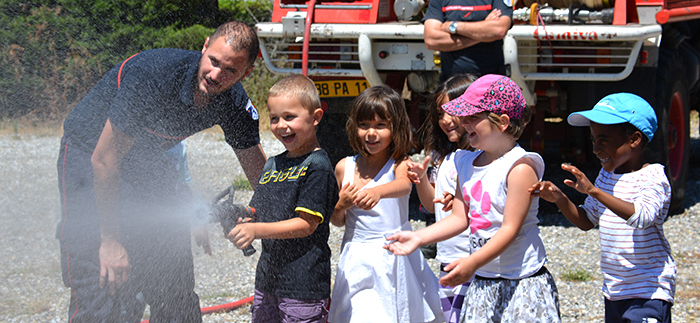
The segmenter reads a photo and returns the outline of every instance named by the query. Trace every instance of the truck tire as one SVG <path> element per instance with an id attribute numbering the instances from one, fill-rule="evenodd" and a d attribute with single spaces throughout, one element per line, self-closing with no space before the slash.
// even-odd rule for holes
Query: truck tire
<path id="1" fill-rule="evenodd" d="M 685 186 L 687 178 L 690 152 L 690 114 L 688 88 L 684 81 L 684 73 L 683 60 L 677 51 L 666 49 L 660 49 L 656 82 L 656 110 L 658 122 L 658 128 L 653 139 L 649 144 L 647 150 L 648 162 L 665 164 L 665 171 L 672 187 L 672 198 L 670 212 L 677 210 L 683 203 L 685 196 Z"/>

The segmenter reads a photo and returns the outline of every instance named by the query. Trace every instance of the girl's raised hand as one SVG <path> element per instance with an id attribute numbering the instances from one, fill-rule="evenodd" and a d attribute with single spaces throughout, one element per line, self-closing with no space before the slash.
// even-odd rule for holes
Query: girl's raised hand
<path id="1" fill-rule="evenodd" d="M 588 194 L 596 188 L 590 181 L 586 175 L 576 167 L 569 164 L 562 164 L 561 167 L 564 170 L 568 171 L 573 174 L 576 178 L 576 182 L 565 178 L 564 182 L 566 185 L 575 189 L 579 192 L 584 194 Z"/>
<path id="2" fill-rule="evenodd" d="M 373 208 L 378 203 L 381 198 L 380 192 L 375 188 L 370 188 L 357 192 L 356 196 L 354 200 L 354 204 L 358 207 L 365 210 L 369 210 Z"/>
<path id="3" fill-rule="evenodd" d="M 442 198 L 437 198 L 433 200 L 433 203 L 439 203 L 443 204 L 443 206 L 442 210 L 446 212 L 450 211 L 452 209 L 453 203 L 454 195 L 450 193 L 447 191 L 445 191 Z"/>
<path id="4" fill-rule="evenodd" d="M 469 261 L 469 257 L 465 257 L 457 260 L 451 263 L 444 267 L 444 270 L 449 273 L 441 278 L 438 282 L 443 286 L 447 286 L 452 287 L 460 285 L 465 283 L 474 276 L 476 269 L 473 264 Z"/>
<path id="5" fill-rule="evenodd" d="M 426 175 L 430 158 L 429 156 L 426 156 L 424 161 L 421 163 L 410 161 L 407 163 L 408 169 L 407 173 L 410 180 L 415 184 L 419 184 L 422 179 L 428 180 Z"/>
<path id="6" fill-rule="evenodd" d="M 420 247 L 420 241 L 419 237 L 415 235 L 415 232 L 409 231 L 402 231 L 386 237 L 389 243 L 382 247 L 392 252 L 393 254 L 401 256 L 409 255 L 410 254 Z"/>

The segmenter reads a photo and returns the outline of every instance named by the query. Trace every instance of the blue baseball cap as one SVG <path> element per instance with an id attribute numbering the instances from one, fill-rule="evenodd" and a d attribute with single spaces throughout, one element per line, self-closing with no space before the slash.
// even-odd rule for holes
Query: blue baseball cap
<path id="1" fill-rule="evenodd" d="M 634 94 L 628 93 L 615 93 L 607 96 L 602 99 L 590 110 L 572 113 L 567 119 L 568 123 L 573 126 L 589 126 L 591 122 L 608 125 L 626 123 L 630 123 L 638 129 L 651 141 L 658 126 L 655 112 L 651 105 L 644 99 Z"/>

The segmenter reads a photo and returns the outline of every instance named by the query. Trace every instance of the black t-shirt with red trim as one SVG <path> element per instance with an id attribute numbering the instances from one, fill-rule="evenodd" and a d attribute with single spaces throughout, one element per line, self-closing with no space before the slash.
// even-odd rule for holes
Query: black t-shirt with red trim
<path id="1" fill-rule="evenodd" d="M 256 211 L 257 222 L 278 222 L 298 217 L 298 211 L 321 217 L 321 222 L 310 236 L 302 238 L 284 239 L 263 239 L 261 252 L 256 272 L 255 289 L 281 297 L 300 299 L 324 299 L 330 297 L 330 261 L 331 253 L 328 243 L 330 218 L 338 199 L 338 187 L 333 167 L 326 152 L 321 149 L 306 155 L 294 158 L 288 158 L 285 153 L 269 158 L 261 174 L 250 204 Z"/>
<path id="2" fill-rule="evenodd" d="M 480 43 L 470 47 L 451 52 L 441 51 L 441 76 L 444 80 L 452 74 L 470 73 L 487 74 L 492 73 L 503 74 L 504 59 L 503 54 L 503 41 L 499 40 L 494 42 Z M 435 19 L 442 22 L 449 21 L 483 21 L 492 10 L 500 9 L 502 14 L 512 18 L 512 0 L 431 0 L 423 20 L 424 23 L 427 19 Z"/>

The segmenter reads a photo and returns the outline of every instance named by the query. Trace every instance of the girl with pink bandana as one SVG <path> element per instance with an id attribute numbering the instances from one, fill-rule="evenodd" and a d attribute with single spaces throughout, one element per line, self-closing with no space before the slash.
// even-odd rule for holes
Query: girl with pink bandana
<path id="1" fill-rule="evenodd" d="M 517 84 L 507 77 L 496 75 L 486 75 L 473 82 L 462 96 L 442 106 L 443 110 L 449 114 L 461 117 L 461 124 L 468 133 L 470 144 L 476 151 L 462 151 L 455 158 L 458 175 L 458 185 L 451 215 L 435 224 L 415 232 L 404 231 L 386 238 L 397 241 L 384 247 L 397 255 L 408 254 L 420 246 L 447 239 L 468 228 L 472 255 L 455 261 L 444 267 L 448 274 L 440 279 L 441 285 L 452 286 L 461 284 L 474 277 L 465 297 L 459 322 L 560 322 L 558 294 L 553 277 L 544 266 L 547 260 L 544 245 L 539 234 L 537 212 L 539 199 L 531 197 L 528 189 L 541 180 L 544 170 L 544 160 L 537 154 L 524 151 L 516 142 L 532 116 Z"/>

